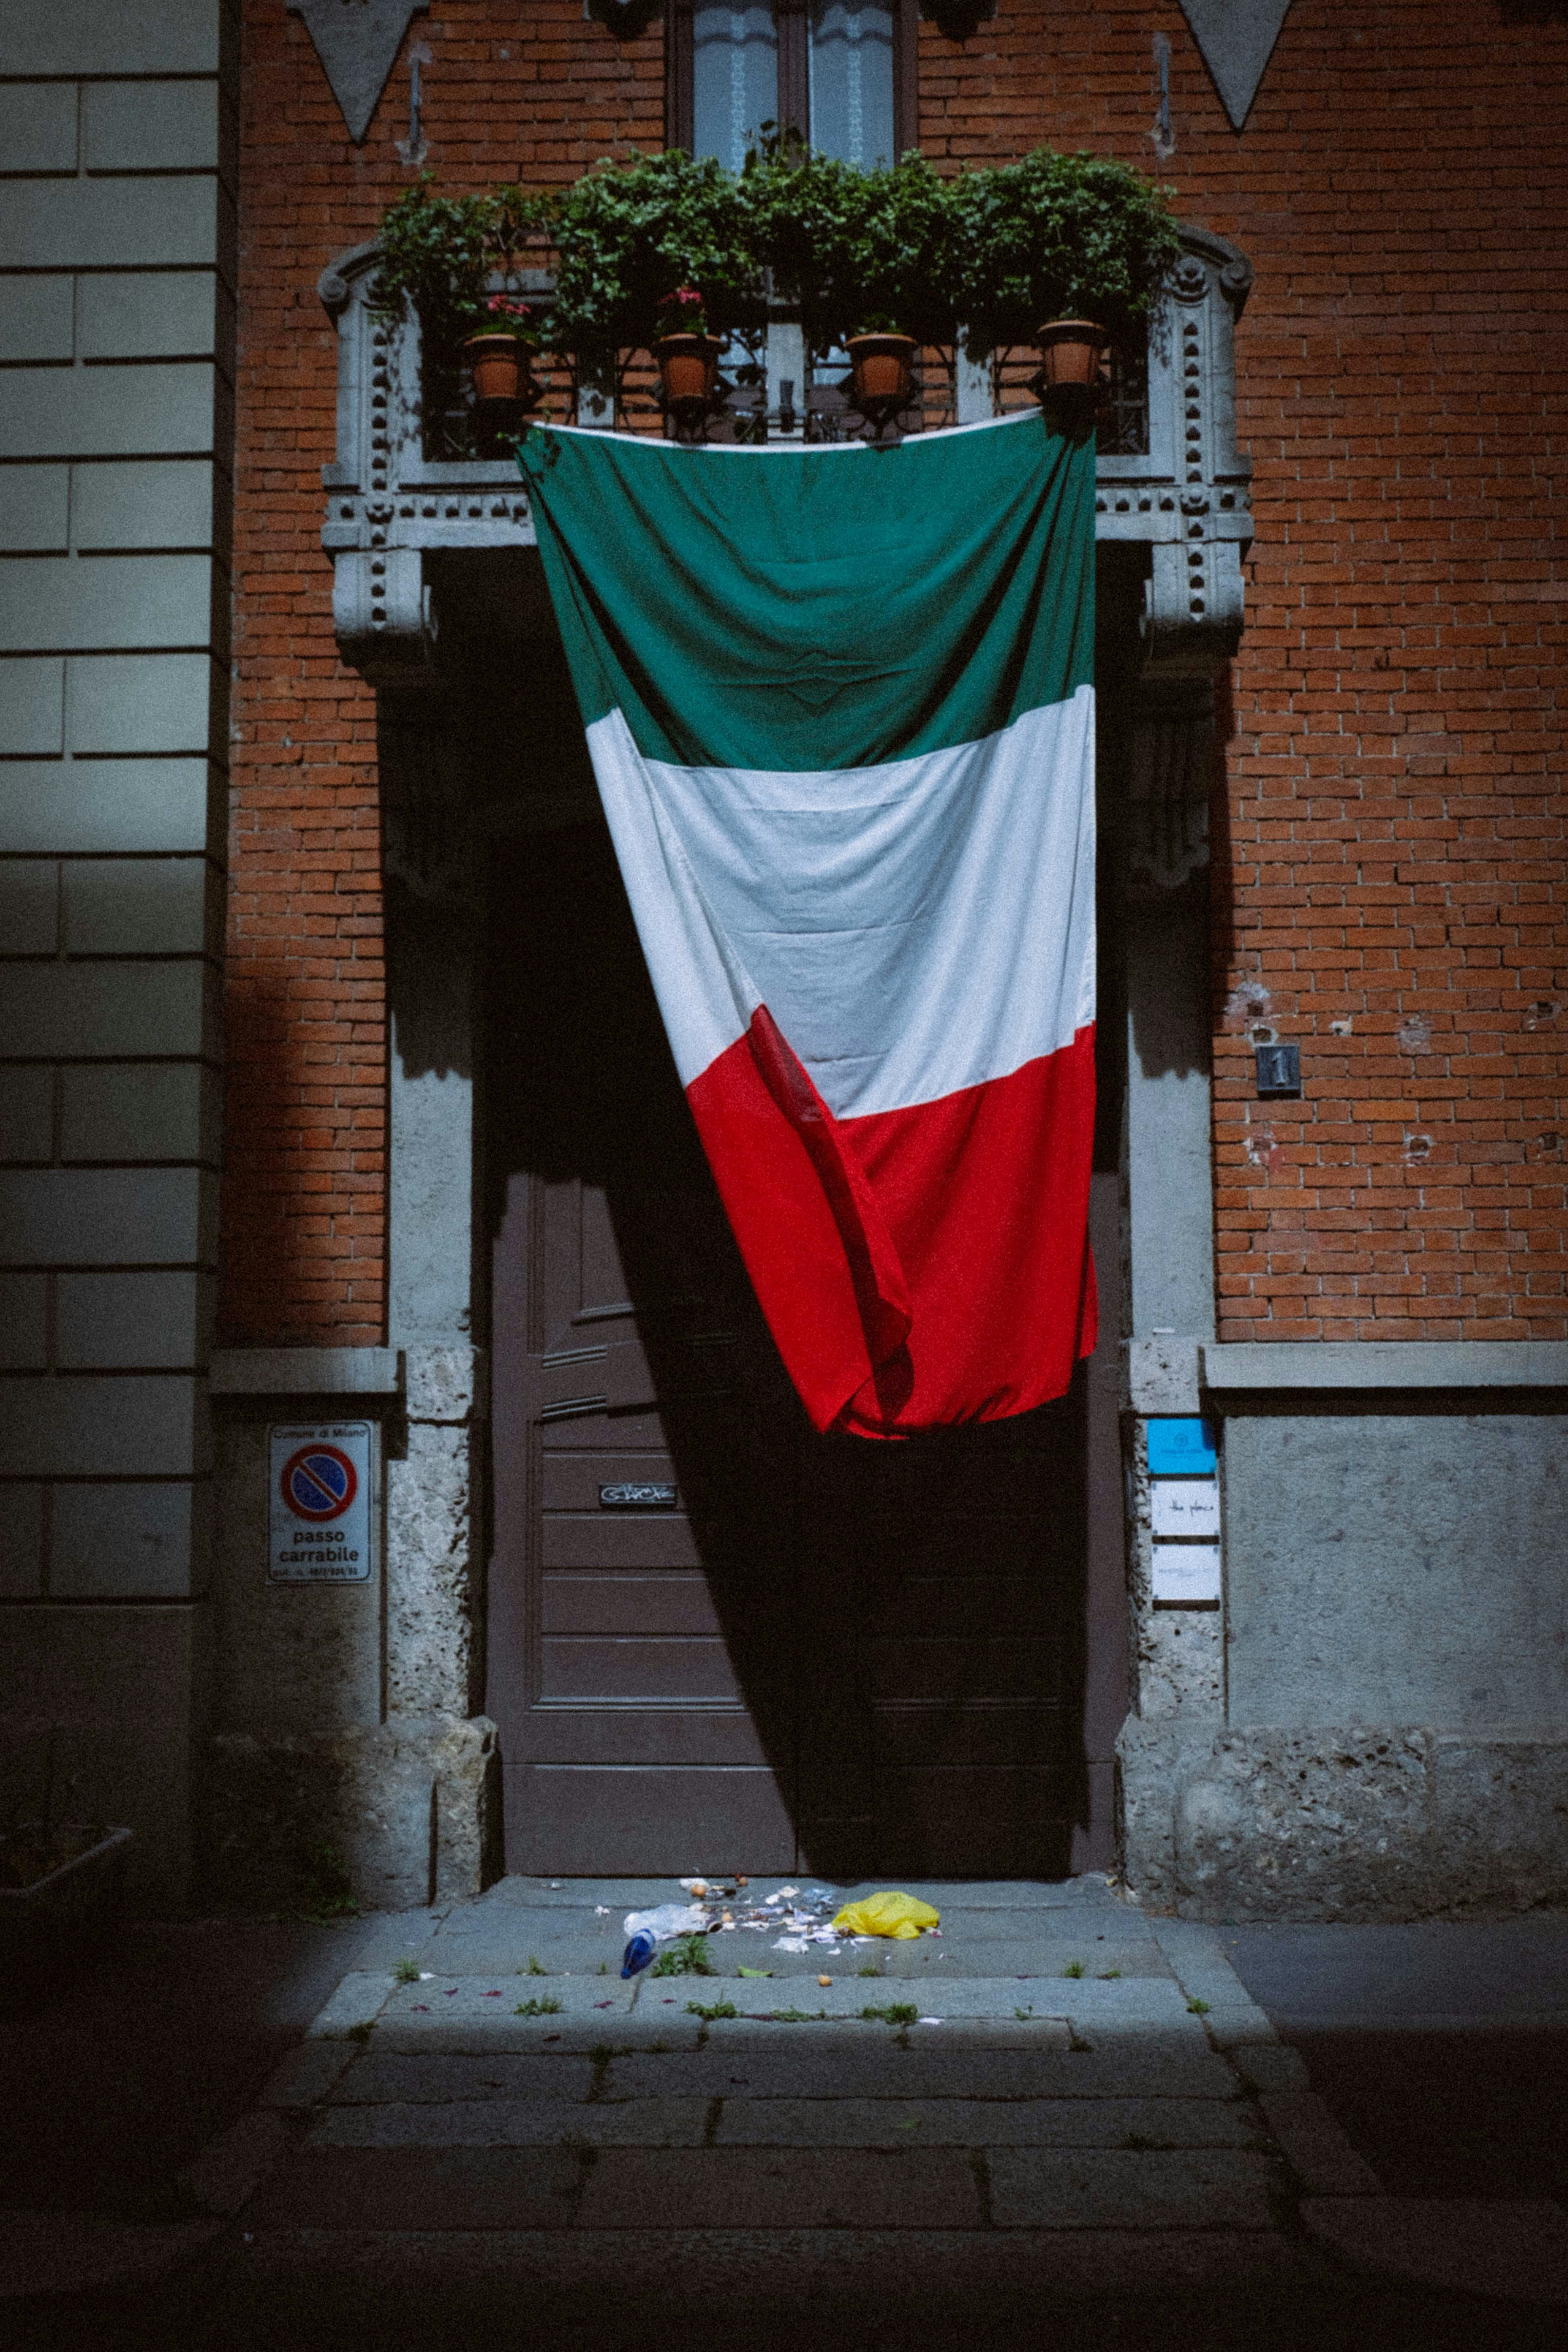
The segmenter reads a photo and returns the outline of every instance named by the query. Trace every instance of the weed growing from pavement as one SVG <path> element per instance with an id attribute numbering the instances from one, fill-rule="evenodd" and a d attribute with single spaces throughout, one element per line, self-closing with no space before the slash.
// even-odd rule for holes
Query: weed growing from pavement
<path id="1" fill-rule="evenodd" d="M 548 1971 L 539 1960 L 536 1955 L 531 1952 L 528 1956 L 526 1969 L 518 1971 L 531 1977 L 540 1977 L 547 1975 Z"/>
<path id="2" fill-rule="evenodd" d="M 1194 1996 L 1188 1999 L 1186 2005 L 1188 2012 L 1199 2016 L 1208 2014 L 1211 2006 L 1207 2001 L 1199 1997 Z"/>
<path id="3" fill-rule="evenodd" d="M 1027 2021 L 1033 2018 L 1034 2013 L 1032 2006 L 1022 2008 L 1015 2008 L 1014 2014 L 1016 2020 L 1019 2021 Z"/>
<path id="4" fill-rule="evenodd" d="M 736 2018 L 739 2013 L 732 2002 L 723 1998 L 710 2004 L 703 2004 L 697 2001 L 689 2001 L 686 2005 L 688 2012 L 707 2022 L 721 2018 Z"/>
<path id="5" fill-rule="evenodd" d="M 1086 1965 L 1083 1961 L 1076 1959 L 1067 1964 L 1063 1970 L 1063 1977 L 1075 1979 L 1081 1979 L 1086 1975 Z"/>
<path id="6" fill-rule="evenodd" d="M 402 1956 L 395 1961 L 392 1973 L 399 1984 L 407 1984 L 418 1981 L 420 1973 L 416 1960 L 408 1956 Z"/>
<path id="7" fill-rule="evenodd" d="M 369 2042 L 374 2029 L 374 2020 L 358 2021 L 348 2030 L 348 2038 L 363 2046 Z"/>
<path id="8" fill-rule="evenodd" d="M 860 1968 L 858 1971 L 858 1978 L 876 1979 L 879 1979 L 883 1972 L 879 1966 L 873 1964 Z"/>
<path id="9" fill-rule="evenodd" d="M 527 2001 L 517 2005 L 513 2013 L 521 2017 L 531 2018 L 561 2013 L 562 2004 L 559 2000 L 549 1997 L 543 1998 L 531 1997 Z"/>
<path id="10" fill-rule="evenodd" d="M 655 1979 L 686 1975 L 711 1976 L 716 1973 L 710 1959 L 706 1937 L 700 1933 L 680 1937 L 656 1958 L 650 1973 Z"/>
<path id="11" fill-rule="evenodd" d="M 866 2007 L 859 2012 L 863 2021 L 882 2021 L 898 2026 L 907 2027 L 917 2021 L 919 2012 L 915 2003 L 897 2003 L 880 2007 Z"/>
<path id="12" fill-rule="evenodd" d="M 1100 1980 L 1105 1981 L 1120 1979 L 1122 1972 L 1117 1968 L 1100 1972 Z"/>

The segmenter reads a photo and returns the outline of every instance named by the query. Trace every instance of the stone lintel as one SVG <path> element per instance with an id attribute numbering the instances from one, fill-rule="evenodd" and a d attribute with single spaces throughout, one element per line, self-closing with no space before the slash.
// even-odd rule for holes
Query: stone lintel
<path id="1" fill-rule="evenodd" d="M 1568 1343 L 1538 1341 L 1372 1342 L 1205 1343 L 1201 1349 L 1203 1386 L 1210 1394 L 1300 1390 L 1375 1391 L 1509 1389 L 1556 1389 L 1568 1387 Z"/>
<path id="2" fill-rule="evenodd" d="M 401 1351 L 384 1348 L 258 1348 L 220 1351 L 213 1356 L 209 1375 L 209 1393 L 215 1397 L 353 1396 L 395 1398 L 403 1393 L 405 1375 Z"/>

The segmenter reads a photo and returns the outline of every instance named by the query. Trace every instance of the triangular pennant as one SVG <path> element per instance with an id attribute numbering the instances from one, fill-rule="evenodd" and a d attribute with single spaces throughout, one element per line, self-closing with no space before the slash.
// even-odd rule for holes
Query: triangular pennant
<path id="1" fill-rule="evenodd" d="M 1245 123 L 1290 5 L 1290 0 L 1180 0 L 1194 37 L 1212 76 L 1233 128 L 1239 131 Z"/>
<path id="2" fill-rule="evenodd" d="M 429 0 L 288 0 L 288 9 L 303 19 L 354 144 L 362 144 L 413 16 L 426 11 Z"/>

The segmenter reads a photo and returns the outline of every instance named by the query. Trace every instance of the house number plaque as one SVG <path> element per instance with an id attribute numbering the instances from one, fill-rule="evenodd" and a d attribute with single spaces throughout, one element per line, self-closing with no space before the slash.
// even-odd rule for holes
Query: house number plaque
<path id="1" fill-rule="evenodd" d="M 624 1482 L 599 1486 L 599 1497 L 601 1507 L 611 1509 L 646 1508 L 675 1509 L 679 1503 L 679 1489 L 675 1483 L 644 1483 Z"/>

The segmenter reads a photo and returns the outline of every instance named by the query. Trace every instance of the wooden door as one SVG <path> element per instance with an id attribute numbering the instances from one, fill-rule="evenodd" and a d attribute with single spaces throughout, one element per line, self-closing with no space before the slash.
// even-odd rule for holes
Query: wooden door
<path id="1" fill-rule="evenodd" d="M 605 831 L 585 826 L 540 837 L 496 876 L 489 1074 L 495 1229 L 493 1287 L 494 1527 L 487 1700 L 502 1735 L 508 1868 L 533 1873 L 668 1874 L 699 1866 L 785 1869 L 795 1866 L 795 1665 L 790 1555 L 797 1412 L 732 1242 L 677 1078 Z"/>
<path id="2" fill-rule="evenodd" d="M 490 1576 L 487 1706 L 501 1729 L 509 1869 L 552 1874 L 669 1874 L 691 1869 L 807 1870 L 835 1876 L 1051 1876 L 1066 1871 L 1072 1823 L 1084 1821 L 1084 1391 L 1016 1420 L 892 1444 L 813 1434 L 778 1361 L 715 1193 L 672 1064 L 605 833 L 588 826 L 535 838 L 495 874 L 487 1078 L 491 1177 L 494 1540 Z"/>

